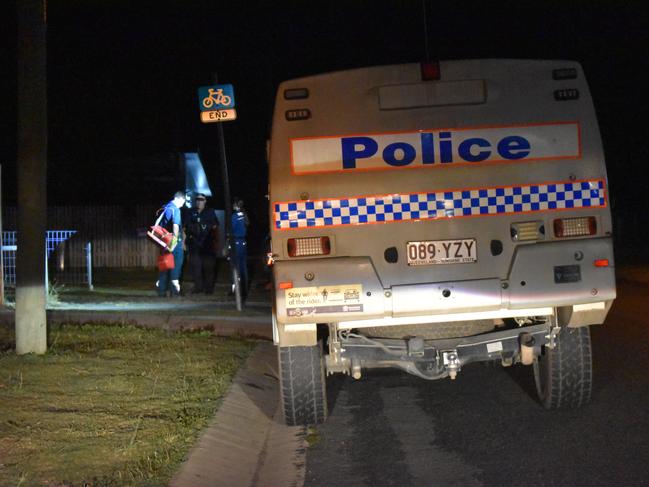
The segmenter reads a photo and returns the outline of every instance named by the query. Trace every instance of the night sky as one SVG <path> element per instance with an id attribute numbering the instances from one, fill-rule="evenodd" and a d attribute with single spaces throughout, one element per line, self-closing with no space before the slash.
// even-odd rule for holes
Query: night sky
<path id="1" fill-rule="evenodd" d="M 590 84 L 602 132 L 615 215 L 620 222 L 635 221 L 643 214 L 646 227 L 649 204 L 647 185 L 638 177 L 648 162 L 649 74 L 649 17 L 646 2 L 543 1 L 443 2 L 430 0 L 400 1 L 291 2 L 213 1 L 138 2 L 115 0 L 48 0 L 48 87 L 49 121 L 48 199 L 50 205 L 131 203 L 158 204 L 176 187 L 182 187 L 173 153 L 200 150 L 214 190 L 220 192 L 215 145 L 216 128 L 200 124 L 196 88 L 210 83 L 216 71 L 220 81 L 235 86 L 238 120 L 224 125 L 234 195 L 243 196 L 260 225 L 265 217 L 266 173 L 265 150 L 276 87 L 281 80 L 329 71 L 373 65 L 423 61 L 426 57 L 423 8 L 426 4 L 429 53 L 431 59 L 516 58 L 573 59 L 582 63 Z M 3 165 L 3 197 L 9 206 L 15 198 L 16 133 L 15 2 L 3 1 L 0 10 L 2 43 L 0 47 L 0 107 L 0 159 Z"/>

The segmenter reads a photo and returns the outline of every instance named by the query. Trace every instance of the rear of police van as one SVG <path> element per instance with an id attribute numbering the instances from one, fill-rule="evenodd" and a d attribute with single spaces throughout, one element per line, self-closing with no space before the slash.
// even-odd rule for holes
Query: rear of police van
<path id="1" fill-rule="evenodd" d="M 602 323 L 615 297 L 611 220 L 603 150 L 589 89 L 580 64 L 571 61 L 477 60 L 373 67 L 297 79 L 282 83 L 277 94 L 270 147 L 270 215 L 275 287 L 274 338 L 285 353 L 316 349 L 320 326 L 328 331 L 326 370 L 359 376 L 363 367 L 393 365 L 425 378 L 453 377 L 465 362 L 488 359 L 520 362 L 523 350 L 519 330 L 537 326 L 539 339 L 525 362 L 542 357 L 562 328 L 575 328 Z M 457 348 L 475 336 L 497 333 L 510 338 L 495 340 L 490 348 L 461 356 Z M 366 351 L 351 352 L 355 340 L 369 348 L 402 347 L 410 361 Z M 421 365 L 426 356 L 436 364 Z M 540 338 L 551 330 L 549 343 Z M 445 346 L 456 354 L 444 355 Z"/>

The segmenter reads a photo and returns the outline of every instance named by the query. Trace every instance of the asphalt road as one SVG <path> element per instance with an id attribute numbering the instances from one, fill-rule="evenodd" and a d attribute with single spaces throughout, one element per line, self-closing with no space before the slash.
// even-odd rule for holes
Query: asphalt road
<path id="1" fill-rule="evenodd" d="M 546 412 L 536 401 L 531 367 L 516 366 L 506 369 L 494 365 L 474 364 L 463 369 L 455 382 L 448 380 L 428 382 L 397 371 L 368 371 L 360 381 L 334 376 L 328 385 L 334 400 L 328 421 L 317 429 L 317 441 L 307 452 L 306 486 L 510 486 L 546 485 L 553 486 L 620 486 L 649 485 L 649 286 L 622 282 L 618 288 L 618 298 L 604 326 L 592 327 L 595 384 L 592 403 L 581 410 Z"/>

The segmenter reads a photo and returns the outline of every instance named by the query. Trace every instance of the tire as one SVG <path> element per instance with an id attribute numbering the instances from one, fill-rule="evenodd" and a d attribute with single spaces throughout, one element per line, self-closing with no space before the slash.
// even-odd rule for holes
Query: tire
<path id="1" fill-rule="evenodd" d="M 323 423 L 327 416 L 327 408 L 324 366 L 321 345 L 319 344 L 314 346 L 278 347 L 280 374 L 280 391 L 285 420 L 286 424 L 290 426 L 303 425 L 313 425 Z"/>
<path id="2" fill-rule="evenodd" d="M 588 326 L 574 328 L 563 328 L 556 338 L 556 345 L 554 349 L 544 348 L 541 355 L 533 362 L 534 374 L 538 397 L 543 406 L 548 409 L 578 408 L 590 402 L 592 390 L 592 360 L 590 330 Z"/>

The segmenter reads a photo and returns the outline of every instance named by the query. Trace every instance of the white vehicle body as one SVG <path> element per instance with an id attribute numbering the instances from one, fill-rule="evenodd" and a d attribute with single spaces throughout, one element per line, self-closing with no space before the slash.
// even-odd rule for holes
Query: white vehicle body
<path id="1" fill-rule="evenodd" d="M 440 61 L 429 81 L 421 64 L 372 67 L 282 82 L 277 95 L 269 153 L 270 175 L 270 214 L 275 287 L 274 336 L 280 347 L 307 347 L 317 344 L 319 324 L 325 324 L 330 334 L 326 371 L 351 373 L 358 378 L 362 367 L 398 366 L 425 378 L 453 377 L 465 362 L 498 358 L 510 362 L 521 362 L 520 329 L 507 331 L 506 323 L 537 326 L 535 355 L 546 345 L 553 346 L 553 337 L 560 328 L 602 324 L 615 297 L 612 230 L 604 156 L 594 109 L 581 65 L 571 61 L 503 60 Z M 456 341 L 431 346 L 439 366 L 432 375 L 415 368 L 407 360 L 393 361 L 379 353 L 350 352 L 355 343 L 340 347 L 340 340 L 358 336 L 402 340 L 408 352 L 408 336 Z M 478 333 L 481 337 L 465 360 L 449 367 L 449 353 Z M 415 341 L 409 345 L 417 357 L 422 345 Z"/>

